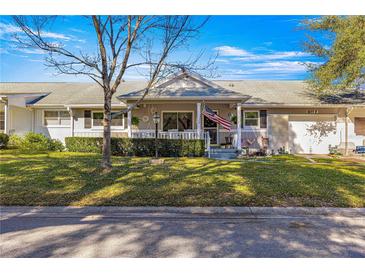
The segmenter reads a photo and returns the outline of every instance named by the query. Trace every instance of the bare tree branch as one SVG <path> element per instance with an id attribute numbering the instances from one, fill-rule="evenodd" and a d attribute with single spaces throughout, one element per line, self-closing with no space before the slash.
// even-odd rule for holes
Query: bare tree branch
<path id="1" fill-rule="evenodd" d="M 101 165 L 105 168 L 110 168 L 110 136 L 111 112 L 111 101 L 113 95 L 118 89 L 128 69 L 137 69 L 141 66 L 147 65 L 149 69 L 147 76 L 148 80 L 140 99 L 123 112 L 129 111 L 142 102 L 152 87 L 165 78 L 179 70 L 202 70 L 212 68 L 213 59 L 208 60 L 208 65 L 198 65 L 203 52 L 199 53 L 197 57 L 182 61 L 172 61 L 172 55 L 177 49 L 187 45 L 190 40 L 197 36 L 207 19 L 194 24 L 190 16 L 96 16 L 85 17 L 93 26 L 91 31 L 95 33 L 97 40 L 97 51 L 93 53 L 85 51 L 73 52 L 61 39 L 55 41 L 47 36 L 47 29 L 57 17 L 51 16 L 14 16 L 14 21 L 24 35 L 15 37 L 21 47 L 41 49 L 49 56 L 45 59 L 47 66 L 54 69 L 61 74 L 88 77 L 97 83 L 104 91 L 104 122 L 103 161 Z"/>

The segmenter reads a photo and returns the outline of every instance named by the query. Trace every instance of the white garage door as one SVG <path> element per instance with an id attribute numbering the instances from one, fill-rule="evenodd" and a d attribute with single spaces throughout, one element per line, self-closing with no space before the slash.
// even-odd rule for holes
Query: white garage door
<path id="1" fill-rule="evenodd" d="M 330 116 L 314 117 L 310 115 L 304 115 L 300 116 L 289 116 L 289 146 L 292 153 L 315 154 L 329 154 L 329 145 L 334 146 L 339 145 L 340 141 L 340 137 L 336 128 L 337 126 L 334 117 Z"/>

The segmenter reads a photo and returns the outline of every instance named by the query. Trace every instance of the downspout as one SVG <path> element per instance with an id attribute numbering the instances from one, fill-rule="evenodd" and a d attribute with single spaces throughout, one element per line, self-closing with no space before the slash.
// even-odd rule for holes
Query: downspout
<path id="1" fill-rule="evenodd" d="M 33 109 L 31 109 L 32 115 L 32 129 L 31 127 L 33 133 L 34 131 L 35 133 L 35 110 Z"/>
<path id="2" fill-rule="evenodd" d="M 346 107 L 345 114 L 345 153 L 344 153 L 346 157 L 348 154 L 348 110 Z"/>
<path id="3" fill-rule="evenodd" d="M 348 120 L 349 115 L 353 109 L 353 107 L 350 108 L 346 107 L 345 114 L 345 156 L 348 156 Z"/>
<path id="4" fill-rule="evenodd" d="M 132 138 L 132 112 L 130 109 L 127 113 L 127 126 L 128 138 Z M 129 108 L 129 105 L 128 106 Z"/>
<path id="5" fill-rule="evenodd" d="M 9 134 L 9 127 L 10 123 L 9 114 L 9 105 L 7 100 L 5 101 L 4 110 L 4 132 L 5 134 Z"/>
<path id="6" fill-rule="evenodd" d="M 236 148 L 240 153 L 242 149 L 242 135 L 241 127 L 242 123 L 241 119 L 242 111 L 241 105 L 239 102 L 237 105 L 237 146 Z"/>
<path id="7" fill-rule="evenodd" d="M 7 134 L 8 124 L 7 118 L 8 116 L 8 107 L 6 97 L 0 97 L 0 102 L 4 104 L 4 127 L 3 131 L 6 135 Z"/>
<path id="8" fill-rule="evenodd" d="M 69 111 L 71 123 L 70 129 L 71 127 L 71 137 L 74 137 L 74 120 L 73 113 L 71 107 L 67 107 L 68 112 Z"/>

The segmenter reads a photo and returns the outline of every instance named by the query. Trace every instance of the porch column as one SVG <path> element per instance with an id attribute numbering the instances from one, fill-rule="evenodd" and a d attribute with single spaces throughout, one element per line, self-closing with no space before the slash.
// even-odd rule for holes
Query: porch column
<path id="1" fill-rule="evenodd" d="M 9 110 L 8 101 L 6 101 L 4 105 L 4 133 L 6 134 L 10 133 L 8 132 L 9 130 Z"/>
<path id="2" fill-rule="evenodd" d="M 71 126 L 71 137 L 74 137 L 74 117 L 72 109 L 70 109 L 69 113 L 70 111 Z"/>
<path id="3" fill-rule="evenodd" d="M 241 105 L 239 104 L 237 104 L 237 150 L 241 150 L 242 148 L 241 131 Z"/>
<path id="4" fill-rule="evenodd" d="M 35 109 L 32 108 L 31 111 L 31 123 L 32 121 L 31 125 L 31 128 L 32 132 L 35 132 Z"/>
<path id="5" fill-rule="evenodd" d="M 349 112 L 348 108 L 346 108 L 345 113 L 345 152 L 345 156 L 348 156 L 348 118 Z"/>
<path id="6" fill-rule="evenodd" d="M 201 114 L 201 103 L 199 102 L 200 103 L 196 103 L 196 108 L 197 106 L 196 113 L 196 121 L 197 129 L 197 133 L 200 139 L 201 135 L 201 119 L 202 121 Z"/>
<path id="7" fill-rule="evenodd" d="M 132 114 L 131 110 L 127 112 L 127 125 L 128 137 L 131 138 L 132 136 Z"/>

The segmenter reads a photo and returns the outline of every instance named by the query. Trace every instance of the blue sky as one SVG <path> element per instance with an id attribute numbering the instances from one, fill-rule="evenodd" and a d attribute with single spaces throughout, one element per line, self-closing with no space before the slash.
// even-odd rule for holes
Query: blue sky
<path id="1" fill-rule="evenodd" d="M 212 16 L 198 37 L 191 41 L 188 47 L 181 48 L 173 55 L 174 59 L 182 61 L 193 53 L 203 50 L 204 54 L 200 62 L 204 63 L 208 58 L 218 54 L 216 61 L 218 79 L 265 79 L 288 80 L 301 80 L 306 78 L 307 74 L 304 63 L 311 62 L 321 62 L 318 59 L 304 52 L 302 44 L 305 40 L 305 32 L 300 29 L 301 20 L 310 17 L 296 16 Z M 19 31 L 14 25 L 10 17 L 2 16 L 0 20 L 0 54 L 1 60 L 0 75 L 1 81 L 29 82 L 80 81 L 90 81 L 86 78 L 77 78 L 72 76 L 56 75 L 53 69 L 44 66 L 44 55 L 42 51 L 35 49 L 26 49 L 17 47 L 12 37 Z M 92 26 L 84 18 L 76 16 L 66 16 L 57 20 L 47 34 L 50 38 L 61 42 L 69 49 L 76 51 L 82 50 L 93 53 L 95 42 L 95 36 L 92 31 Z M 129 71 L 125 79 L 137 79 L 143 77 L 139 71 Z"/>

